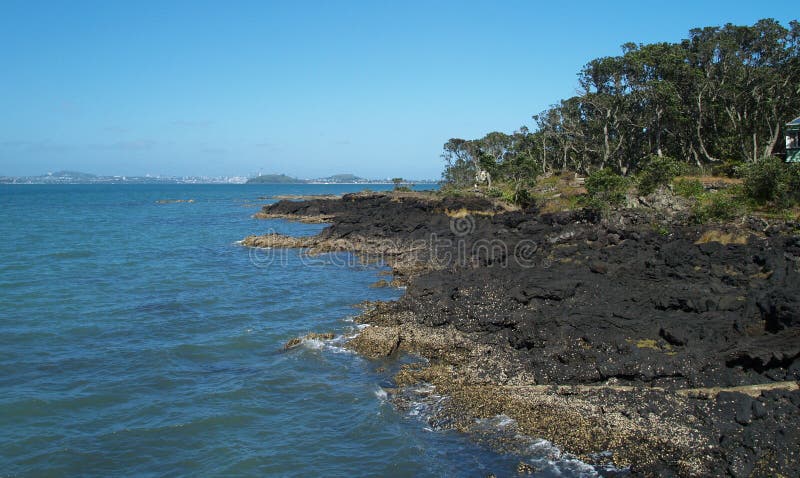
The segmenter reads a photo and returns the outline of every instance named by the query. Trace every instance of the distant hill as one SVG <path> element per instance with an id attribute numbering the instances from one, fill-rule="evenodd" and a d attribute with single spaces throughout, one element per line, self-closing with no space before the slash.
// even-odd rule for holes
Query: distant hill
<path id="1" fill-rule="evenodd" d="M 365 179 L 357 176 L 353 174 L 337 174 L 326 178 L 321 178 L 321 180 L 332 182 L 339 182 L 343 183 L 358 182 L 365 181 Z"/>
<path id="2" fill-rule="evenodd" d="M 297 184 L 306 183 L 306 181 L 285 175 L 286 174 L 269 174 L 265 175 L 261 175 L 248 179 L 247 182 L 249 184 Z"/>

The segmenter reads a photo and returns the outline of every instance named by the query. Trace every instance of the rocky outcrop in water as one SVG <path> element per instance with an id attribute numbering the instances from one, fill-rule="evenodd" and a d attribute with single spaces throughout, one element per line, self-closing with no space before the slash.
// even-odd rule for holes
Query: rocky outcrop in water
<path id="1" fill-rule="evenodd" d="M 603 219 L 586 212 L 539 215 L 535 210 L 511 211 L 482 198 L 433 198 L 420 195 L 356 194 L 337 200 L 284 201 L 265 207 L 261 216 L 299 219 L 325 216 L 332 224 L 319 235 L 294 245 L 291 239 L 250 239 L 247 245 L 267 244 L 271 247 L 309 247 L 317 251 L 349 250 L 388 262 L 408 289 L 398 301 L 375 306 L 360 319 L 372 325 L 349 346 L 370 356 L 383 356 L 410 350 L 432 359 L 425 367 L 406 367 L 397 378 L 398 384 L 425 380 L 450 397 L 450 424 L 465 430 L 474 419 L 504 413 L 519 421 L 521 431 L 548 439 L 586 459 L 610 449 L 616 462 L 639 474 L 794 476 L 800 473 L 800 390 L 800 238 L 797 224 L 752 220 L 747 223 L 709 228 L 681 224 L 653 227 L 649 213 L 627 210 Z"/>

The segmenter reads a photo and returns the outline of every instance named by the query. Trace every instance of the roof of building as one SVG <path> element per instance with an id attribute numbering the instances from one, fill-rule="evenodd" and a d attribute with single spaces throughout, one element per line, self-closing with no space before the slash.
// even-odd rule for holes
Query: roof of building
<path id="1" fill-rule="evenodd" d="M 800 117 L 798 117 L 791 121 L 792 122 L 787 123 L 787 125 L 795 125 L 800 126 Z"/>

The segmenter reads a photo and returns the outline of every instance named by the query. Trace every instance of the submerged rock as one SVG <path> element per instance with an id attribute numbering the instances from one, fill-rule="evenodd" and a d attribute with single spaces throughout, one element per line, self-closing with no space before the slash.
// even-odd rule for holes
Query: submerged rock
<path id="1" fill-rule="evenodd" d="M 303 341 L 308 340 L 330 340 L 334 338 L 335 334 L 331 332 L 325 333 L 310 333 L 302 337 L 303 338 L 298 337 L 290 339 L 284 346 L 284 350 L 288 350 L 296 347 L 300 345 Z"/>
<path id="2" fill-rule="evenodd" d="M 303 237 L 294 237 L 274 233 L 258 236 L 254 235 L 244 238 L 241 242 L 243 246 L 258 248 L 304 248 L 311 247 L 317 243 L 313 238 Z"/>

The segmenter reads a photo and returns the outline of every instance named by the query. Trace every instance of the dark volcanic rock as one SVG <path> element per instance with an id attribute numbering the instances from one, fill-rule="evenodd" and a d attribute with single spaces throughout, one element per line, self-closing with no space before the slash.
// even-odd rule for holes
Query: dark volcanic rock
<path id="1" fill-rule="evenodd" d="M 669 237 L 655 233 L 647 217 L 635 212 L 622 212 L 604 221 L 585 212 L 538 215 L 535 210 L 506 212 L 483 199 L 440 199 L 357 194 L 344 196 L 341 200 L 283 201 L 264 208 L 265 214 L 305 216 L 322 215 L 335 218 L 319 237 L 330 241 L 360 236 L 416 244 L 413 259 L 432 266 L 410 278 L 406 295 L 385 306 L 384 313 L 426 327 L 456 329 L 497 351 L 503 350 L 511 364 L 502 371 L 485 370 L 486 376 L 530 376 L 534 384 L 583 385 L 610 384 L 655 387 L 666 390 L 697 387 L 728 387 L 800 380 L 800 238 L 780 232 L 734 241 L 719 240 L 694 227 L 675 225 Z M 714 446 L 708 457 L 721 475 L 800 475 L 800 391 L 770 391 L 754 398 L 739 392 L 724 392 L 709 400 L 696 402 L 692 418 Z M 399 341 L 393 329 L 376 340 L 376 356 L 395 352 Z M 665 413 L 657 402 L 632 406 L 628 413 L 643 415 Z M 660 465 L 651 464 L 643 473 L 676 473 L 666 461 Z M 742 235 L 766 230 L 762 222 L 754 221 Z"/>

